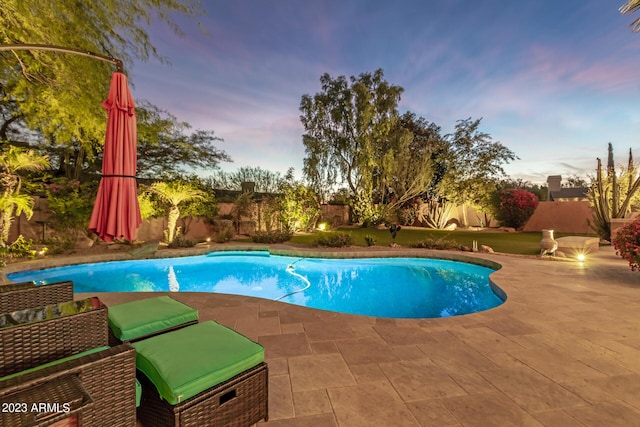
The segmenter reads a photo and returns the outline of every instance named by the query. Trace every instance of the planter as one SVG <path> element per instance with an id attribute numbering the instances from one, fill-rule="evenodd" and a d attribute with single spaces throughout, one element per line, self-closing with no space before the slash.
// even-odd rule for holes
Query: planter
<path id="1" fill-rule="evenodd" d="M 540 242 L 541 255 L 549 254 L 553 254 L 556 250 L 558 246 L 558 242 L 554 238 L 553 233 L 554 235 L 554 230 L 542 230 L 542 239 Z"/>
<path id="2" fill-rule="evenodd" d="M 610 231 L 611 229 L 610 238 L 610 242 L 616 235 L 618 230 L 624 226 L 632 222 L 636 219 L 638 214 L 636 212 L 632 217 L 626 218 L 612 218 L 610 221 Z"/>

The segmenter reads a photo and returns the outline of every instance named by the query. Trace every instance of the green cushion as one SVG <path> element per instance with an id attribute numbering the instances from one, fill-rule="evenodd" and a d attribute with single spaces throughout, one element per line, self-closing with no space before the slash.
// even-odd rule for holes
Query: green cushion
<path id="1" fill-rule="evenodd" d="M 40 370 L 47 367 L 54 366 L 67 361 L 72 360 L 101 351 L 111 348 L 107 346 L 103 346 L 85 351 L 74 355 L 63 358 L 50 362 L 31 368 L 15 373 L 8 375 L 4 377 L 0 378 L 0 381 L 8 379 L 32 372 Z"/>
<path id="2" fill-rule="evenodd" d="M 264 348 L 233 330 L 212 321 L 208 321 L 134 343 L 138 370 L 144 373 L 156 387 L 160 396 L 172 405 L 184 401 L 253 367 L 264 361 Z"/>
<path id="3" fill-rule="evenodd" d="M 167 296 L 161 296 L 110 306 L 108 310 L 109 327 L 115 336 L 122 341 L 132 340 L 179 326 L 185 323 L 199 320 L 197 310 Z"/>
<path id="4" fill-rule="evenodd" d="M 142 387 L 139 381 L 136 379 L 135 385 L 136 389 L 136 407 L 139 407 L 141 402 L 142 392 Z"/>

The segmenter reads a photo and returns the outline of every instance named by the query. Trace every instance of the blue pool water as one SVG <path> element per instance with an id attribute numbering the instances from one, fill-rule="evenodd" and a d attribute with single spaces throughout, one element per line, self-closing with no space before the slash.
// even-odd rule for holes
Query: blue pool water
<path id="1" fill-rule="evenodd" d="M 165 292 L 170 291 L 226 293 L 251 296 L 344 313 L 397 318 L 428 318 L 460 315 L 490 309 L 504 302 L 490 288 L 488 277 L 494 270 L 476 265 L 451 261 L 421 258 L 320 259 L 271 255 L 267 252 L 247 252 L 219 252 L 201 256 L 87 264 L 33 271 L 26 271 L 8 274 L 9 279 L 15 282 L 34 280 L 38 283 L 49 283 L 66 280 L 73 280 L 75 292 Z"/>

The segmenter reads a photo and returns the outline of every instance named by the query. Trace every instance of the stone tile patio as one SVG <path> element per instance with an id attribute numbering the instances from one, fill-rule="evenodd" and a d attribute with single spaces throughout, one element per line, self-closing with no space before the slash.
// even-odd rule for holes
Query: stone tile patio
<path id="1" fill-rule="evenodd" d="M 603 247 L 582 263 L 497 255 L 482 255 L 504 267 L 492 275 L 492 280 L 506 292 L 508 299 L 502 306 L 488 311 L 464 316 L 438 319 L 388 319 L 339 314 L 246 297 L 216 294 L 178 293 L 171 296 L 199 309 L 202 320 L 214 319 L 241 332 L 264 345 L 270 370 L 269 415 L 268 426 L 563 426 L 628 426 L 640 424 L 640 273 L 630 271 L 626 263 L 615 255 L 612 248 Z M 103 293 L 98 296 L 108 305 L 151 296 L 143 293 L 131 294 Z"/>

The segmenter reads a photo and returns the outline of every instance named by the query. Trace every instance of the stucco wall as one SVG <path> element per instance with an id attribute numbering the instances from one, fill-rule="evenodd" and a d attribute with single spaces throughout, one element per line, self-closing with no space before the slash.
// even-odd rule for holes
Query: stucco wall
<path id="1" fill-rule="evenodd" d="M 592 218 L 592 211 L 588 201 L 565 201 L 561 202 L 553 201 L 540 201 L 534 213 L 525 225 L 523 231 L 540 231 L 544 229 L 552 229 L 557 232 L 570 233 L 580 233 L 595 234 L 588 225 L 587 220 Z"/>

